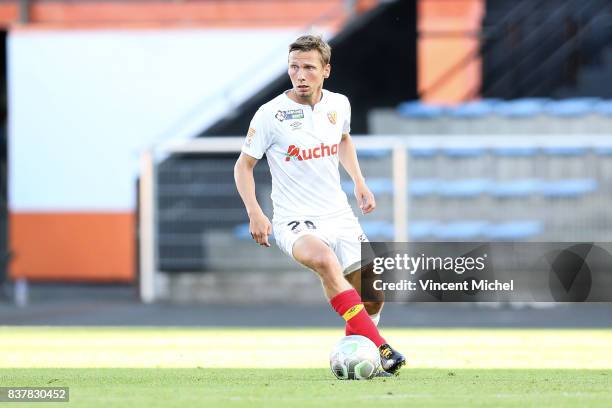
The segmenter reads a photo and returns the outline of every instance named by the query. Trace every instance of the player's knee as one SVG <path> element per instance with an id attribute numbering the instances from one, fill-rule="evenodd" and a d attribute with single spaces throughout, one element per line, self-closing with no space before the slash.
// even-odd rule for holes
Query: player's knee
<path id="1" fill-rule="evenodd" d="M 369 315 L 373 315 L 377 314 L 381 311 L 384 304 L 384 302 L 364 302 L 364 306 L 366 310 Z"/>
<path id="2" fill-rule="evenodd" d="M 337 274 L 339 266 L 337 261 L 332 254 L 323 253 L 315 255 L 310 259 L 311 268 L 315 270 L 324 280 L 333 278 Z"/>

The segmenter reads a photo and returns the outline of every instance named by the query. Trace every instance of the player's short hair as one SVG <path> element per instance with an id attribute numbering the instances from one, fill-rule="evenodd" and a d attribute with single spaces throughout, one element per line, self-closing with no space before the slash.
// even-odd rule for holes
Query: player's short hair
<path id="1" fill-rule="evenodd" d="M 323 40 L 321 36 L 311 35 L 303 35 L 298 38 L 292 43 L 289 46 L 289 54 L 293 51 L 306 51 L 317 50 L 320 54 L 323 66 L 325 66 L 330 63 L 331 57 L 331 49 L 330 45 Z"/>

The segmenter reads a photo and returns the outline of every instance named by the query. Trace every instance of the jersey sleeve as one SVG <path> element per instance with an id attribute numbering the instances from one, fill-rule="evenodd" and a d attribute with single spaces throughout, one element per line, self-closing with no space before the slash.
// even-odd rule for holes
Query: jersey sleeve
<path id="1" fill-rule="evenodd" d="M 257 159 L 261 159 L 263 155 L 267 150 L 271 144 L 272 135 L 271 135 L 269 123 L 267 123 L 267 118 L 264 111 L 260 108 L 255 114 L 251 122 L 244 142 L 241 151 Z"/>
<path id="2" fill-rule="evenodd" d="M 344 120 L 342 133 L 345 134 L 349 134 L 351 130 L 350 121 L 351 123 L 351 107 L 348 98 L 345 98 L 345 120 Z"/>

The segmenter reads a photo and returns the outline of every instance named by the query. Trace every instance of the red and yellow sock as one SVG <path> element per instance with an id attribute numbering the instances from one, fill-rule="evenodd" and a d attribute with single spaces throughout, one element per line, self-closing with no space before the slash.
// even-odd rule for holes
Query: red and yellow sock
<path id="1" fill-rule="evenodd" d="M 374 326 L 378 327 L 378 323 L 380 319 L 380 313 L 378 313 L 374 315 L 369 315 L 370 318 L 374 324 Z M 345 327 L 345 334 L 346 336 L 358 334 L 352 330 L 351 326 L 347 323 Z"/>
<path id="2" fill-rule="evenodd" d="M 366 337 L 373 341 L 376 346 L 379 347 L 387 342 L 380 335 L 376 327 L 366 311 L 359 295 L 355 289 L 351 289 L 340 293 L 330 300 L 331 305 L 337 313 L 345 319 L 347 325 L 346 332 L 353 334 L 361 335 Z"/>

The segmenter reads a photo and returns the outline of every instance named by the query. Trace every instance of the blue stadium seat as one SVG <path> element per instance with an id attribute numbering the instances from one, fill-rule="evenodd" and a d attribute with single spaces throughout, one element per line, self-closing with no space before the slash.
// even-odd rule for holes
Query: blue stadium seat
<path id="1" fill-rule="evenodd" d="M 443 149 L 442 148 L 442 153 L 447 156 L 456 158 L 463 157 L 475 157 L 484 155 L 487 151 L 483 148 L 479 147 L 448 147 Z"/>
<path id="2" fill-rule="evenodd" d="M 612 115 L 612 100 L 603 100 L 594 104 L 593 109 L 594 112 L 602 115 L 606 115 L 607 116 Z"/>
<path id="3" fill-rule="evenodd" d="M 361 148 L 357 150 L 357 151 L 359 158 L 376 158 L 387 157 L 391 155 L 392 151 L 391 149 L 385 148 Z"/>
<path id="4" fill-rule="evenodd" d="M 248 240 L 252 239 L 252 238 L 249 231 L 249 223 L 244 223 L 238 225 L 234 227 L 233 232 L 234 237 L 241 240 Z M 269 239 L 273 239 L 274 238 L 274 234 L 272 233 L 269 238 Z"/>
<path id="5" fill-rule="evenodd" d="M 595 105 L 601 98 L 573 98 L 569 99 L 548 102 L 544 106 L 544 110 L 547 114 L 555 116 L 566 117 L 585 115 L 593 112 Z"/>
<path id="6" fill-rule="evenodd" d="M 435 118 L 445 114 L 446 108 L 442 106 L 422 103 L 419 101 L 411 101 L 402 103 L 398 106 L 397 110 L 400 115 L 413 118 L 428 119 Z"/>
<path id="7" fill-rule="evenodd" d="M 239 239 L 251 239 L 251 236 L 249 232 L 249 223 L 244 223 L 246 224 L 241 224 L 234 227 L 233 232 L 234 237 L 238 238 Z"/>
<path id="8" fill-rule="evenodd" d="M 537 115 L 542 113 L 544 109 L 544 105 L 551 99 L 545 98 L 523 98 L 525 99 L 520 99 L 508 101 L 503 101 L 496 104 L 493 108 L 494 112 L 502 116 L 511 117 L 524 117 Z"/>
<path id="9" fill-rule="evenodd" d="M 524 179 L 522 180 L 515 180 L 491 183 L 489 186 L 489 192 L 493 197 L 502 198 L 506 198 L 527 197 L 539 191 L 541 183 L 541 181 L 533 179 Z"/>
<path id="10" fill-rule="evenodd" d="M 474 239 L 480 236 L 482 236 L 488 224 L 486 221 L 478 220 L 474 220 L 472 221 L 465 221 L 453 222 L 446 224 L 441 224 L 434 227 L 432 232 L 434 237 L 438 239 L 451 240 L 467 240 Z"/>
<path id="11" fill-rule="evenodd" d="M 547 155 L 556 156 L 578 156 L 586 154 L 589 150 L 587 148 L 578 146 L 558 146 L 556 147 L 547 147 L 542 149 L 543 153 Z"/>
<path id="12" fill-rule="evenodd" d="M 612 155 L 612 146 L 608 146 L 606 147 L 599 147 L 595 149 L 595 153 L 598 155 L 606 156 L 608 155 Z"/>
<path id="13" fill-rule="evenodd" d="M 542 183 L 540 191 L 546 197 L 552 198 L 559 197 L 579 197 L 586 194 L 594 192 L 598 189 L 598 182 L 594 179 L 567 179 L 563 180 L 551 181 Z"/>
<path id="14" fill-rule="evenodd" d="M 409 192 L 411 196 L 416 197 L 422 197 L 437 194 L 440 183 L 440 179 L 412 179 L 409 184 Z"/>
<path id="15" fill-rule="evenodd" d="M 361 221 L 361 226 L 364 232 L 369 239 L 376 237 L 378 239 L 393 240 L 395 235 L 395 229 L 393 224 L 389 222 L 383 221 Z"/>
<path id="16" fill-rule="evenodd" d="M 437 149 L 432 147 L 413 147 L 409 149 L 409 153 L 412 157 L 416 157 L 427 158 L 435 156 L 437 153 Z"/>
<path id="17" fill-rule="evenodd" d="M 391 194 L 393 193 L 393 182 L 391 179 L 383 178 L 367 178 L 367 184 L 370 189 L 374 195 Z M 354 185 L 352 180 L 346 180 L 341 182 L 341 185 L 344 192 L 348 194 L 352 194 L 354 190 Z"/>
<path id="18" fill-rule="evenodd" d="M 482 99 L 484 100 L 469 102 L 457 105 L 448 109 L 448 115 L 459 118 L 470 118 L 481 117 L 492 113 L 495 105 L 501 101 L 498 99 Z"/>
<path id="19" fill-rule="evenodd" d="M 394 190 L 393 185 L 393 180 L 386 178 L 370 178 L 366 180 L 368 186 L 374 194 L 393 194 Z"/>
<path id="20" fill-rule="evenodd" d="M 415 240 L 423 239 L 427 237 L 432 236 L 435 228 L 440 224 L 436 221 L 414 221 L 410 223 L 408 230 L 408 235 L 410 239 Z"/>
<path id="21" fill-rule="evenodd" d="M 522 240 L 535 237 L 543 233 L 544 229 L 543 223 L 539 221 L 513 221 L 499 224 L 488 225 L 484 232 L 485 237 L 494 240 L 510 241 L 515 240 Z"/>
<path id="22" fill-rule="evenodd" d="M 464 180 L 450 181 L 445 181 L 440 183 L 438 189 L 440 195 L 448 198 L 452 197 L 459 198 L 469 198 L 477 196 L 486 192 L 490 184 L 489 179 L 462 179 Z"/>
<path id="23" fill-rule="evenodd" d="M 497 156 L 518 157 L 527 157 L 537 155 L 538 149 L 534 147 L 497 147 L 492 149 L 493 154 Z"/>

